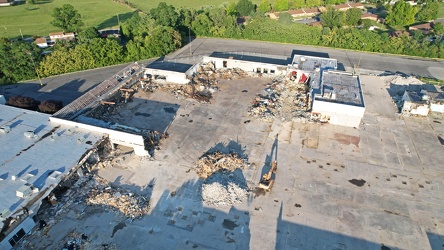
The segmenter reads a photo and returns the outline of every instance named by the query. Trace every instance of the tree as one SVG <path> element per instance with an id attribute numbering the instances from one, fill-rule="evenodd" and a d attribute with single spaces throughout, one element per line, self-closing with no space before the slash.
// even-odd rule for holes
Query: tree
<path id="1" fill-rule="evenodd" d="M 369 27 L 372 26 L 372 21 L 368 19 L 362 19 L 364 20 L 360 20 L 360 22 L 362 26 L 362 28 L 367 29 L 371 28 Z"/>
<path id="2" fill-rule="evenodd" d="M 225 10 L 227 15 L 237 16 L 238 14 L 236 8 L 236 3 L 232 2 L 231 2 L 226 6 Z"/>
<path id="3" fill-rule="evenodd" d="M 422 5 L 421 9 L 418 12 L 416 16 L 416 18 L 418 21 L 425 22 L 429 21 L 434 20 L 438 17 L 438 14 L 439 6 L 437 2 L 430 2 Z"/>
<path id="4" fill-rule="evenodd" d="M 389 12 L 386 19 L 386 24 L 393 26 L 394 25 L 399 25 L 404 26 L 412 24 L 415 20 L 415 15 L 417 12 L 417 8 L 412 6 L 408 3 L 404 1 L 397 1 L 390 11 Z"/>
<path id="5" fill-rule="evenodd" d="M 266 13 L 270 11 L 271 8 L 269 0 L 261 0 L 261 1 L 258 7 L 258 11 L 263 12 L 261 13 Z"/>
<path id="6" fill-rule="evenodd" d="M 0 69 L 1 73 L 2 82 L 16 82 L 24 80 L 33 79 L 37 78 L 36 71 L 34 65 L 38 65 L 41 59 L 41 49 L 36 46 L 35 43 L 29 43 L 20 41 L 10 42 L 5 40 L 4 42 L 0 42 Z"/>
<path id="7" fill-rule="evenodd" d="M 289 9 L 289 4 L 288 0 L 275 0 L 273 6 L 274 11 L 285 11 Z"/>
<path id="8" fill-rule="evenodd" d="M 348 9 L 345 14 L 345 24 L 352 26 L 354 26 L 358 24 L 362 16 L 362 12 L 360 9 L 356 8 L 350 8 L 352 9 Z"/>
<path id="9" fill-rule="evenodd" d="M 54 100 L 46 100 L 39 104 L 38 107 L 39 111 L 44 113 L 53 114 L 63 108 L 63 106 L 62 101 Z"/>
<path id="10" fill-rule="evenodd" d="M 319 6 L 322 4 L 321 1 L 322 0 L 306 0 L 305 3 L 306 1 L 306 6 L 310 7 L 314 7 Z"/>
<path id="11" fill-rule="evenodd" d="M 281 12 L 283 13 L 279 13 L 279 20 L 278 20 L 280 23 L 287 24 L 287 25 L 292 23 L 293 21 L 293 17 L 287 12 Z"/>
<path id="12" fill-rule="evenodd" d="M 236 5 L 236 10 L 239 16 L 247 16 L 254 12 L 255 5 L 253 4 L 251 0 L 239 0 L 239 1 Z"/>
<path id="13" fill-rule="evenodd" d="M 96 28 L 92 27 L 89 27 L 85 29 L 78 32 L 77 39 L 76 37 L 77 42 L 82 43 L 86 43 L 90 41 L 95 38 L 98 38 L 99 36 L 98 30 Z"/>
<path id="14" fill-rule="evenodd" d="M 81 16 L 78 12 L 72 5 L 68 4 L 64 4 L 62 7 L 58 7 L 53 10 L 52 17 L 54 18 L 51 23 L 53 25 L 62 29 L 66 32 L 69 32 L 78 31 L 83 24 L 82 19 L 81 21 Z"/>
<path id="15" fill-rule="evenodd" d="M 433 30 L 435 35 L 440 36 L 444 34 L 444 25 L 440 22 L 435 22 L 433 25 Z"/>
<path id="16" fill-rule="evenodd" d="M 344 12 L 336 10 L 331 6 L 330 6 L 326 9 L 328 10 L 320 15 L 320 16 L 322 24 L 325 27 L 333 28 L 334 27 L 341 27 L 344 21 Z"/>
<path id="17" fill-rule="evenodd" d="M 155 20 L 155 24 L 160 25 L 167 26 L 175 28 L 176 27 L 178 23 L 179 15 L 175 10 L 175 9 L 172 5 L 168 5 L 164 2 L 160 2 L 158 6 L 159 7 L 154 8 L 150 10 L 150 14 Z"/>

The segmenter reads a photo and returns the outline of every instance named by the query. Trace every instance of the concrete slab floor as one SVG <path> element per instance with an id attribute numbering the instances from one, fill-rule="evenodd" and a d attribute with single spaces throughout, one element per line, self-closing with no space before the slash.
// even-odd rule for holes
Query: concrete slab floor
<path id="1" fill-rule="evenodd" d="M 436 136 L 443 131 L 442 118 L 400 118 L 394 113 L 395 109 L 382 80 L 373 76 L 362 76 L 362 83 L 367 110 L 362 127 L 357 129 L 329 125 L 307 124 L 277 120 L 272 123 L 259 122 L 248 116 L 247 109 L 256 93 L 260 92 L 269 80 L 260 78 L 224 81 L 212 104 L 200 104 L 192 100 L 178 99 L 160 92 L 147 95 L 138 92 L 138 99 L 148 98 L 151 103 L 164 103 L 177 107 L 175 116 L 168 130 L 170 137 L 163 142 L 153 161 L 140 159 L 133 155 L 126 155 L 119 166 L 102 169 L 98 174 L 111 181 L 145 190 L 150 182 L 151 213 L 138 220 L 126 220 L 122 215 L 109 211 L 98 211 L 78 218 L 76 213 L 84 209 L 69 205 L 67 215 L 50 223 L 51 229 L 44 236 L 36 232 L 24 239 L 36 246 L 55 249 L 68 233 L 74 230 L 88 235 L 92 245 L 113 244 L 119 249 L 409 249 L 441 249 L 444 245 L 444 198 L 443 183 L 444 149 Z M 272 191 L 263 195 L 252 193 L 247 201 L 232 207 L 212 207 L 201 203 L 201 181 L 192 169 L 198 158 L 213 147 L 244 151 L 252 165 L 243 171 L 244 179 L 257 185 L 266 162 L 277 156 L 278 166 L 276 181 Z M 153 114 L 145 123 L 156 122 Z M 134 116 L 132 123 L 141 125 Z"/>

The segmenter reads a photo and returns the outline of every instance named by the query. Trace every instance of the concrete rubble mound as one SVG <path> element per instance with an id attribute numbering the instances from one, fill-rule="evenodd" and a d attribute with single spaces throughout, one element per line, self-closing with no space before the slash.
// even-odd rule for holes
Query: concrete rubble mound
<path id="1" fill-rule="evenodd" d="M 120 212 L 124 215 L 129 218 L 139 218 L 148 213 L 150 208 L 149 199 L 143 196 L 135 194 L 123 189 L 119 188 L 114 188 L 110 186 L 108 182 L 101 178 L 95 175 L 95 181 L 101 183 L 101 185 L 98 185 L 102 187 L 106 186 L 106 188 L 95 188 L 91 189 L 86 200 L 88 205 L 96 205 L 109 207 L 112 209 Z"/>
<path id="2" fill-rule="evenodd" d="M 218 151 L 214 152 L 215 153 L 206 154 L 199 159 L 196 164 L 195 170 L 200 177 L 204 179 L 208 178 L 210 176 L 214 173 L 220 171 L 232 172 L 237 169 L 241 169 L 247 166 L 248 164 L 239 154 L 233 153 L 228 154 L 224 154 Z"/>
<path id="3" fill-rule="evenodd" d="M 202 186 L 202 198 L 205 203 L 209 205 L 220 206 L 231 206 L 238 203 L 242 203 L 249 195 L 249 190 L 247 186 L 246 181 L 240 178 L 233 173 L 230 173 L 226 171 L 222 171 L 215 173 L 205 180 L 204 184 Z"/>
<path id="4" fill-rule="evenodd" d="M 285 79 L 281 79 L 279 80 L 275 80 L 264 89 L 261 93 L 257 94 L 248 110 L 248 111 L 251 116 L 263 121 L 272 122 L 275 118 L 279 118 L 283 120 L 291 120 L 304 122 L 309 120 L 310 99 L 308 95 L 308 84 L 304 83 L 298 83 L 298 82 Z"/>

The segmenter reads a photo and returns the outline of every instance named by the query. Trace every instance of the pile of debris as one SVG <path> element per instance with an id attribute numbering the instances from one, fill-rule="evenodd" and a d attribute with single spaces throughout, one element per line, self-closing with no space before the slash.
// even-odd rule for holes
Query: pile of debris
<path id="1" fill-rule="evenodd" d="M 196 162 L 196 166 L 195 170 L 200 177 L 204 179 L 208 178 L 210 176 L 214 173 L 220 171 L 232 172 L 237 169 L 241 169 L 249 165 L 248 164 L 245 159 L 243 159 L 240 155 L 236 153 L 224 154 L 218 151 L 217 152 L 206 154 L 203 156 Z"/>
<path id="2" fill-rule="evenodd" d="M 402 98 L 405 92 L 405 91 L 416 92 L 420 92 L 424 87 L 425 89 L 425 84 L 421 81 L 415 77 L 411 76 L 404 77 L 399 75 L 393 76 L 387 76 L 381 77 L 385 80 L 385 85 L 389 93 L 392 98 L 393 104 L 397 107 L 398 111 L 402 110 L 404 102 Z"/>
<path id="3" fill-rule="evenodd" d="M 218 79 L 232 80 L 233 79 L 240 79 L 244 78 L 248 76 L 247 72 L 243 71 L 242 69 L 236 68 L 231 69 L 227 68 L 216 69 L 216 68 L 213 62 L 208 62 L 199 66 L 197 74 L 193 75 L 192 81 L 197 84 L 208 84 L 212 85 L 218 83 Z"/>
<path id="4" fill-rule="evenodd" d="M 235 204 L 240 203 L 247 198 L 249 194 L 249 190 L 247 186 L 246 181 L 240 178 L 234 173 L 229 173 L 226 171 L 221 171 L 216 173 L 215 173 L 208 178 L 206 180 L 202 186 L 202 198 L 205 203 L 209 205 L 220 206 L 231 206 Z"/>
<path id="5" fill-rule="evenodd" d="M 284 120 L 306 121 L 309 117 L 309 112 L 310 106 L 308 92 L 308 84 L 283 79 L 281 80 L 275 80 L 270 84 L 259 94 L 255 97 L 248 111 L 250 115 L 262 121 L 271 122 L 276 116 Z"/>
<path id="6" fill-rule="evenodd" d="M 170 93 L 175 96 L 176 100 L 182 97 L 187 98 L 192 98 L 202 103 L 209 103 L 213 96 L 213 93 L 219 90 L 219 88 L 210 84 L 193 84 L 189 83 L 191 84 L 186 84 L 182 85 L 178 84 L 163 84 L 158 86 L 158 89 L 166 92 Z"/>
<path id="7" fill-rule="evenodd" d="M 95 175 L 96 182 L 99 182 L 103 184 L 95 188 L 91 189 L 86 200 L 87 204 L 92 205 L 96 205 L 110 207 L 115 210 L 120 212 L 129 218 L 139 218 L 148 213 L 150 208 L 149 199 L 143 196 L 135 194 L 127 190 L 124 190 L 120 188 L 115 188 L 109 185 L 109 183 L 103 179 Z"/>

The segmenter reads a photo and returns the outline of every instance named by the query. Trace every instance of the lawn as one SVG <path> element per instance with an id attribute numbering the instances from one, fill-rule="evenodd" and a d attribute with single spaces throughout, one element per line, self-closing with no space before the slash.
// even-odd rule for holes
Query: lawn
<path id="1" fill-rule="evenodd" d="M 219 6 L 225 3 L 234 2 L 236 3 L 240 0 L 214 0 L 210 1 L 206 0 L 190 0 L 186 1 L 182 0 L 153 0 L 149 1 L 145 0 L 129 0 L 130 3 L 135 5 L 136 7 L 144 12 L 148 12 L 151 9 L 157 7 L 160 2 L 166 2 L 166 3 L 174 6 L 177 10 L 181 8 L 182 7 L 186 7 L 190 8 L 199 9 L 203 6 Z M 261 0 L 252 0 L 253 3 L 259 5 L 260 1 Z M 270 1 L 271 4 L 274 1 Z"/>
<path id="2" fill-rule="evenodd" d="M 61 30 L 51 25 L 50 23 L 52 19 L 51 14 L 53 9 L 67 3 L 73 5 L 79 12 L 86 27 L 93 26 L 100 28 L 110 27 L 118 24 L 117 17 L 118 13 L 121 22 L 130 16 L 132 10 L 128 7 L 124 5 L 116 3 L 111 0 L 79 0 L 75 1 L 63 0 L 54 0 L 52 1 L 37 1 L 40 3 L 35 5 L 24 4 L 7 7 L 0 7 L 0 37 L 16 38 L 20 36 L 20 29 L 25 37 L 40 36 L 47 36 L 51 32 L 56 32 Z"/>
<path id="3" fill-rule="evenodd" d="M 438 18 L 444 18 L 444 2 L 438 2 L 439 8 L 438 14 Z"/>

